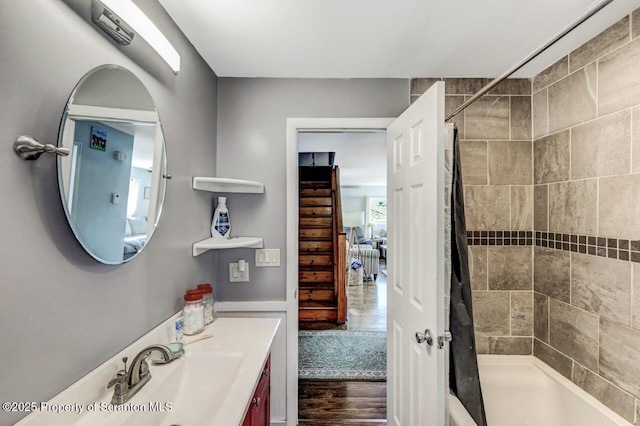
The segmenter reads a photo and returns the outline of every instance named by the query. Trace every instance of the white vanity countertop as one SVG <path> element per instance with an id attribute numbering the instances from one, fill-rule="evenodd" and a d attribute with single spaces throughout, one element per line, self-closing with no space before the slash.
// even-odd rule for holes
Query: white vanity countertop
<path id="1" fill-rule="evenodd" d="M 185 336 L 183 342 L 188 343 L 206 334 L 213 334 L 212 338 L 199 341 L 186 346 L 184 356 L 166 365 L 155 365 L 149 362 L 152 377 L 148 383 L 123 406 L 110 406 L 113 388 L 107 389 L 106 385 L 123 366 L 122 357 L 127 356 L 130 362 L 141 349 L 152 344 L 165 344 L 173 341 L 174 321 L 179 315 L 175 315 L 59 394 L 46 403 L 46 407 L 24 418 L 18 425 L 113 425 L 144 424 L 155 425 L 167 422 L 194 425 L 226 426 L 241 425 L 272 345 L 280 320 L 269 318 L 218 318 L 200 334 L 193 336 Z M 113 407 L 145 407 L 148 412 L 113 412 Z M 150 402 L 171 405 L 167 414 L 150 407 Z M 176 389 L 186 389 L 182 395 L 176 395 Z M 202 399 L 208 392 L 216 396 Z M 175 387 L 165 383 L 179 383 Z M 195 407 L 187 406 L 193 401 Z"/>

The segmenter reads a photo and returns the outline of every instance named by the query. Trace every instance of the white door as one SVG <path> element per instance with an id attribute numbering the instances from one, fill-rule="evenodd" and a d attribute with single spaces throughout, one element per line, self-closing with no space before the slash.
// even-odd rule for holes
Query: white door
<path id="1" fill-rule="evenodd" d="M 391 219 L 388 225 L 388 311 L 387 354 L 388 358 L 387 409 L 388 425 L 443 426 L 445 422 L 445 351 L 438 349 L 437 336 L 444 332 L 444 143 L 445 132 L 444 111 L 444 82 L 437 82 L 387 128 L 388 199 L 388 214 Z M 420 342 L 416 333 L 424 333 L 428 329 L 432 333 L 433 343 Z"/>

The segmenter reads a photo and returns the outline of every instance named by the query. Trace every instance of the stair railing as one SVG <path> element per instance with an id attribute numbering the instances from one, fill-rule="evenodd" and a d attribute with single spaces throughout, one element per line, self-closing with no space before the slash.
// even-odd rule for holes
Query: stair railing
<path id="1" fill-rule="evenodd" d="M 340 174 L 339 167 L 337 166 L 332 169 L 332 180 L 331 184 L 332 192 L 332 204 L 335 208 L 333 210 L 333 236 L 334 270 L 334 292 L 337 303 L 337 324 L 345 324 L 347 317 L 346 266 L 347 258 L 347 251 L 346 234 L 343 227 L 342 208 L 340 185 Z"/>

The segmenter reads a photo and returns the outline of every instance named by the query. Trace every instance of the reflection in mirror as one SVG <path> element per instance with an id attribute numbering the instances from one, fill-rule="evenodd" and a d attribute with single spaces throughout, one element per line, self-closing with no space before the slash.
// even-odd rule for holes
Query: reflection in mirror
<path id="1" fill-rule="evenodd" d="M 71 227 L 78 240 L 88 253 L 103 264 L 119 264 L 131 260 L 145 247 L 157 226 L 165 193 L 166 156 L 162 128 L 153 100 L 144 86 L 130 71 L 116 65 L 105 65 L 92 70 L 83 77 L 73 91 L 67 104 L 62 119 L 57 146 L 69 148 L 71 154 L 67 157 L 58 157 L 58 181 L 63 205 Z"/>

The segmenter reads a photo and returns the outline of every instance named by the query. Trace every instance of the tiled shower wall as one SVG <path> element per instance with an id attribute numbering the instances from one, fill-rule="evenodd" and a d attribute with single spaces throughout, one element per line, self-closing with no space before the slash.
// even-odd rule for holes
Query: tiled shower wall
<path id="1" fill-rule="evenodd" d="M 533 198 L 532 186 L 533 180 L 531 118 L 531 81 L 527 79 L 514 79 L 505 81 L 452 120 L 459 128 L 461 155 L 465 190 L 466 218 L 470 247 L 469 252 L 477 343 L 479 353 L 520 354 L 531 354 L 533 330 L 533 264 L 532 260 Z M 452 111 L 487 83 L 489 79 L 445 79 L 446 111 Z M 413 79 L 411 86 L 411 95 L 414 100 L 439 79 Z"/>
<path id="2" fill-rule="evenodd" d="M 534 228 L 535 232 L 534 293 L 534 354 L 580 386 L 632 423 L 640 416 L 640 265 L 640 125 L 640 9 L 612 26 L 535 77 L 533 81 Z"/>

